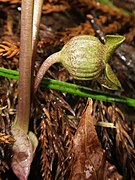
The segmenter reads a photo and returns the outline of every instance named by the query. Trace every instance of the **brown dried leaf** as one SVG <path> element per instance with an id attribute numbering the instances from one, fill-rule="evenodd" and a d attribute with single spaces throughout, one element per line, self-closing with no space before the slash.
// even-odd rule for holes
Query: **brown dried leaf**
<path id="1" fill-rule="evenodd" d="M 105 151 L 101 148 L 94 125 L 93 126 L 92 106 L 92 101 L 90 98 L 89 103 L 89 104 L 85 112 L 82 117 L 73 141 L 73 152 L 75 155 L 75 163 L 74 163 L 71 175 L 71 180 L 75 180 L 82 179 L 80 180 L 87 179 L 103 179 L 101 180 L 108 179 L 112 179 L 110 180 L 119 179 L 117 180 L 122 179 L 122 176 L 118 174 L 115 167 L 107 162 L 105 158 Z"/>
<path id="2" fill-rule="evenodd" d="M 31 163 L 33 159 L 33 149 L 32 144 L 28 136 L 22 129 L 18 128 L 13 128 L 12 131 L 13 135 L 15 139 L 15 142 L 13 146 L 13 156 L 11 164 L 12 169 L 15 174 L 19 179 L 20 180 L 27 180 L 30 170 Z"/>
<path id="3" fill-rule="evenodd" d="M 11 4 L 16 4 L 21 2 L 21 0 L 1 0 L 1 2 L 7 3 L 7 2 Z"/>
<path id="4" fill-rule="evenodd" d="M 0 144 L 4 144 L 3 143 L 7 144 L 11 144 L 15 141 L 14 140 L 11 135 L 9 135 L 4 133 L 0 133 Z"/>
<path id="5" fill-rule="evenodd" d="M 19 54 L 19 47 L 18 47 L 15 45 L 9 42 L 5 41 L 1 43 L 0 44 L 0 55 L 5 56 L 7 58 L 13 58 L 14 56 L 18 56 Z"/>
<path id="6" fill-rule="evenodd" d="M 66 1 L 64 2 L 63 0 L 63 3 L 56 5 L 55 3 L 55 5 L 48 3 L 47 3 L 44 5 L 43 6 L 42 11 L 43 9 L 43 13 L 48 14 L 48 13 L 57 12 L 61 12 L 66 10 L 69 9 L 69 5 Z"/>

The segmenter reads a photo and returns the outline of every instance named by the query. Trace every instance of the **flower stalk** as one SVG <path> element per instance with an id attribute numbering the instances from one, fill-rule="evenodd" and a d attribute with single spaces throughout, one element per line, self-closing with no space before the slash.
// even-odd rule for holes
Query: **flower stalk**
<path id="1" fill-rule="evenodd" d="M 33 6 L 34 0 L 23 0 L 22 3 L 21 22 L 21 30 L 20 49 L 19 69 L 19 84 L 18 91 L 19 95 L 18 100 L 18 104 L 17 117 L 16 124 L 15 126 L 19 127 L 25 131 L 26 133 L 28 132 L 29 120 L 30 116 L 31 90 L 31 77 L 32 53 L 32 30 L 33 22 L 32 24 L 33 18 Z"/>
<path id="2" fill-rule="evenodd" d="M 30 117 L 31 99 L 31 93 L 33 82 L 32 84 L 33 78 L 34 64 L 35 60 L 38 37 L 39 28 L 41 15 L 42 10 L 43 0 L 40 1 L 36 0 L 23 0 L 22 2 L 21 23 L 21 29 L 20 50 L 19 71 L 19 85 L 18 92 L 19 90 L 18 106 L 17 117 L 16 126 L 21 128 L 22 129 L 27 133 L 28 133 L 29 121 Z"/>

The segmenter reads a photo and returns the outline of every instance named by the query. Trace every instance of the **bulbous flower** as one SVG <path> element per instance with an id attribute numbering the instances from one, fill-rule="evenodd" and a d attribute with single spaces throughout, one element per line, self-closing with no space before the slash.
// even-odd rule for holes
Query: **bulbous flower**
<path id="1" fill-rule="evenodd" d="M 108 35 L 105 38 L 105 44 L 101 43 L 99 39 L 96 37 L 88 35 L 81 35 L 73 38 L 64 46 L 60 52 L 59 59 L 59 60 L 75 79 L 84 80 L 88 80 L 97 79 L 101 84 L 107 88 L 111 89 L 115 89 L 121 88 L 121 85 L 115 74 L 113 72 L 108 62 L 114 50 L 124 41 L 125 37 L 122 36 Z"/>
<path id="2" fill-rule="evenodd" d="M 71 39 L 62 49 L 60 55 L 60 61 L 63 65 L 70 73 L 75 79 L 84 80 L 89 80 L 97 78 L 102 72 L 105 68 L 104 55 L 105 53 L 103 48 L 101 47 L 103 46 L 99 39 L 93 36 L 83 35 L 81 36 L 77 36 Z"/>
<path id="3" fill-rule="evenodd" d="M 63 65 L 75 79 L 84 80 L 91 80 L 95 79 L 103 86 L 109 89 L 116 90 L 121 88 L 121 85 L 118 79 L 114 73 L 108 62 L 112 54 L 117 47 L 125 40 L 125 36 L 113 35 L 107 35 L 105 38 L 105 44 L 101 43 L 99 39 L 96 37 L 88 35 L 81 35 L 79 36 L 74 37 L 58 52 L 53 54 L 46 59 L 40 68 L 37 75 L 35 83 L 35 90 L 36 90 L 39 84 L 45 73 L 49 68 L 51 65 L 57 62 L 61 62 Z"/>

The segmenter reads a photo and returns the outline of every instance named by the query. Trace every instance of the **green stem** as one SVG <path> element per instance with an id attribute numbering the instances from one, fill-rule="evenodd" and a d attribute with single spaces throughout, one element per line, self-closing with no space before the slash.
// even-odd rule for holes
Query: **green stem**
<path id="1" fill-rule="evenodd" d="M 116 7 L 118 6 L 113 5 L 113 3 L 109 0 L 94 0 L 96 1 L 111 8 L 114 10 L 119 11 L 127 15 L 131 15 L 132 13 L 130 11 L 120 8 Z"/>
<path id="2" fill-rule="evenodd" d="M 31 75 L 32 55 L 32 31 L 33 11 L 33 6 L 34 1 L 32 0 L 22 0 L 22 4 L 21 21 L 21 30 L 20 49 L 19 69 L 19 85 L 18 89 L 19 95 L 18 100 L 17 119 L 16 126 L 18 126 L 22 129 L 27 133 L 28 131 L 29 122 L 30 114 L 30 107 L 31 99 L 30 101 L 31 93 Z"/>
<path id="3" fill-rule="evenodd" d="M 105 92 L 93 90 L 87 87 L 80 86 L 75 84 L 72 84 L 55 80 L 44 78 L 41 83 L 41 87 L 44 88 L 48 88 L 60 91 L 65 92 L 76 95 L 85 97 L 89 97 L 95 99 L 104 101 L 109 102 L 115 102 L 125 104 L 129 106 L 135 107 L 135 99 L 122 96 L 118 96 L 113 94 L 110 94 Z M 0 68 L 0 76 L 1 76 L 18 80 L 19 76 L 19 73 L 16 71 L 3 68 Z"/>
<path id="4" fill-rule="evenodd" d="M 135 99 L 115 95 L 103 92 L 94 90 L 91 89 L 86 87 L 73 84 L 68 84 L 70 83 L 55 81 L 57 80 L 44 79 L 44 81 L 42 81 L 41 86 L 56 90 L 63 91 L 61 92 L 66 92 L 70 94 L 74 94 L 84 97 L 89 97 L 95 99 L 104 101 L 109 102 L 113 102 L 126 104 L 130 106 L 135 106 Z"/>

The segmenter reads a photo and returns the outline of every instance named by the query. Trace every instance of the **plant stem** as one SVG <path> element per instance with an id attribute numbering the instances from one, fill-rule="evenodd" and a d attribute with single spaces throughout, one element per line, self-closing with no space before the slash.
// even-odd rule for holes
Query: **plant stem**
<path id="1" fill-rule="evenodd" d="M 110 0 L 94 0 L 96 1 L 111 8 L 114 10 L 124 13 L 126 15 L 131 15 L 132 13 L 128 10 L 123 9 L 118 7 L 114 5 L 113 4 Z"/>
<path id="2" fill-rule="evenodd" d="M 33 25 L 32 40 L 32 46 L 33 56 L 36 56 L 34 55 L 36 51 L 37 41 L 38 43 L 38 37 L 40 22 L 42 10 L 43 0 L 34 0 L 34 5 L 33 20 Z"/>
<path id="3" fill-rule="evenodd" d="M 128 105 L 129 106 L 135 107 L 135 99 L 122 96 L 118 96 L 113 94 L 110 94 L 105 92 L 94 90 L 91 89 L 87 87 L 81 86 L 74 84 L 63 82 L 56 80 L 55 80 L 44 78 L 41 83 L 41 87 L 44 88 L 48 88 L 60 91 L 65 92 L 76 95 L 85 97 L 89 97 L 95 99 L 104 101 L 109 102 L 115 102 Z M 19 75 L 18 71 L 6 69 L 4 68 L 0 68 L 0 76 L 1 76 L 18 80 L 19 76 Z"/>
<path id="4" fill-rule="evenodd" d="M 44 81 L 42 81 L 41 86 L 45 88 L 45 87 L 56 90 L 63 92 L 66 92 L 70 94 L 78 95 L 84 97 L 89 97 L 98 100 L 100 100 L 108 102 L 114 102 L 123 104 L 127 104 L 127 105 L 135 107 L 135 99 L 130 98 L 122 96 L 119 96 L 111 94 L 104 92 L 93 90 L 87 87 L 81 86 L 74 84 L 70 84 L 65 82 L 55 81 L 57 80 L 44 79 Z"/>
<path id="5" fill-rule="evenodd" d="M 33 28 L 32 35 L 32 65 L 31 69 L 32 67 L 31 78 L 32 76 L 31 85 L 31 91 L 33 91 L 34 78 L 33 74 L 34 70 L 34 66 L 36 57 L 36 52 L 38 51 L 36 51 L 38 40 L 38 36 L 39 32 L 40 22 L 42 10 L 43 0 L 34 0 L 34 4 L 33 17 L 33 26 L 32 30 Z M 33 95 L 31 93 L 31 99 L 33 99 Z"/>
<path id="6" fill-rule="evenodd" d="M 18 89 L 19 95 L 18 100 L 17 119 L 16 126 L 18 126 L 23 129 L 27 134 L 28 131 L 29 122 L 30 114 L 30 105 L 31 99 L 30 101 L 31 93 L 31 75 L 32 55 L 32 31 L 33 11 L 33 6 L 34 0 L 22 0 L 22 4 L 21 21 L 21 30 L 20 49 L 19 69 L 19 85 Z"/>
<path id="7" fill-rule="evenodd" d="M 59 54 L 61 53 L 57 52 L 51 55 L 44 61 L 39 70 L 35 79 L 34 88 L 34 92 L 35 94 L 41 81 L 43 77 L 49 68 L 55 63 L 59 62 Z"/>

